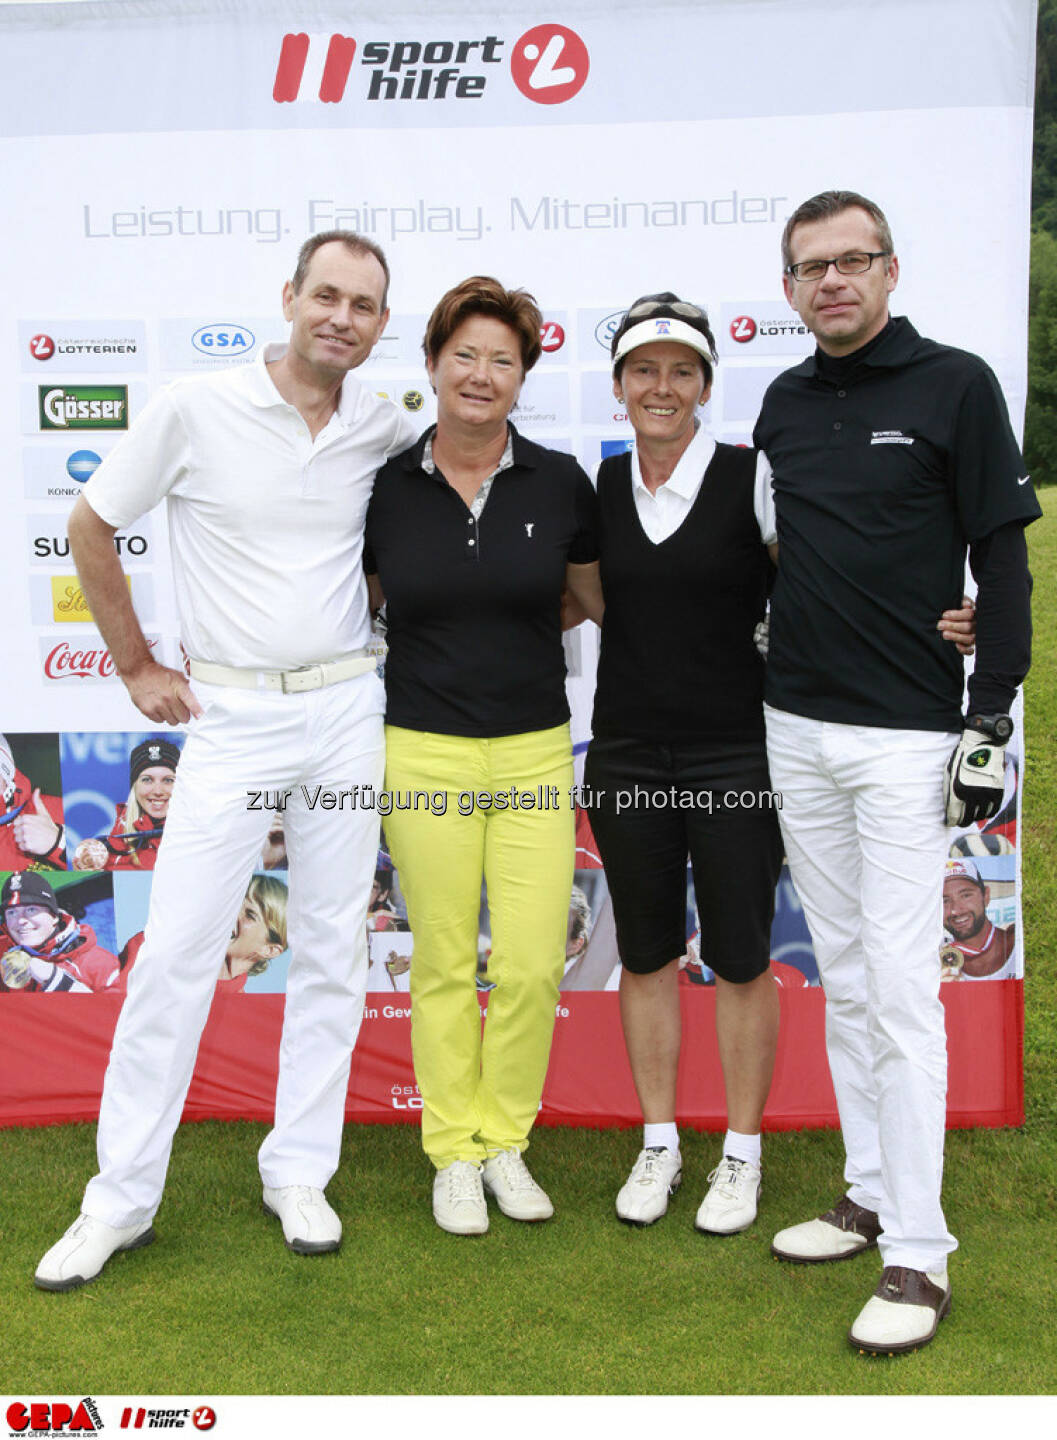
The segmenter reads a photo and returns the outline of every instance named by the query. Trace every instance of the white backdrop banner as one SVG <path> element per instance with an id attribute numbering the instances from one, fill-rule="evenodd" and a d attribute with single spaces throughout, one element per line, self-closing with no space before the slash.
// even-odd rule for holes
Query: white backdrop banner
<path id="1" fill-rule="evenodd" d="M 607 343 L 614 318 L 637 294 L 669 288 L 710 307 L 723 350 L 709 419 L 724 439 L 747 439 L 765 383 L 811 345 L 781 295 L 778 239 L 786 216 L 799 200 L 831 185 L 857 189 L 879 200 L 891 219 L 903 267 L 896 303 L 925 334 L 981 352 L 999 373 L 1016 420 L 1023 413 L 1034 18 L 1033 0 L 848 0 L 728 0 L 651 6 L 566 0 L 557 21 L 513 5 L 215 3 L 13 6 L 0 11 L 6 81 L 0 102 L 6 205 L 0 221 L 13 315 L 0 356 L 7 405 L 0 412 L 7 469 L 0 500 L 10 542 L 0 584 L 5 624 L 6 728 L 59 730 L 70 722 L 71 689 L 47 661 L 71 631 L 42 606 L 22 534 L 46 506 L 57 530 L 80 485 L 157 386 L 179 375 L 254 355 L 283 333 L 278 294 L 304 237 L 334 225 L 361 230 L 384 245 L 394 268 L 391 329 L 368 366 L 371 382 L 426 421 L 432 413 L 419 348 L 425 317 L 445 287 L 475 272 L 534 291 L 548 317 L 545 358 L 526 386 L 518 420 L 528 435 L 574 451 L 591 471 L 605 445 L 630 434 L 608 386 Z M 128 557 L 143 624 L 159 634 L 168 659 L 175 630 L 161 514 L 152 551 Z M 126 730 L 134 716 L 118 682 L 91 691 L 92 722 Z"/>
<path id="2" fill-rule="evenodd" d="M 362 376 L 424 424 L 433 417 L 420 346 L 426 316 L 445 288 L 478 272 L 533 291 L 545 315 L 543 359 L 526 384 L 514 420 L 532 438 L 575 453 L 588 471 L 631 436 L 609 383 L 608 342 L 621 311 L 639 294 L 668 288 L 709 307 L 722 354 L 707 418 L 721 439 L 747 441 L 767 382 L 813 347 L 781 293 L 779 243 L 783 222 L 799 201 L 827 187 L 859 189 L 888 212 L 902 266 L 894 306 L 928 336 L 981 353 L 998 373 L 1018 430 L 1024 403 L 1035 0 L 660 0 L 567 0 L 555 7 L 401 0 L 347 6 L 300 0 L 120 0 L 105 4 L 14 5 L 0 9 L 5 78 L 0 103 L 8 319 L 0 333 L 0 438 L 7 461 L 0 484 L 0 516 L 7 541 L 0 580 L 3 733 L 38 737 L 143 732 L 76 584 L 64 523 L 81 486 L 161 384 L 208 368 L 253 360 L 266 342 L 284 337 L 279 295 L 304 238 L 341 226 L 380 241 L 392 262 L 392 322 Z M 160 659 L 179 659 L 164 506 L 118 538 L 139 617 Z M 590 713 L 594 639 L 584 632 L 569 645 L 575 738 L 582 750 Z M 1016 798 L 994 881 L 1012 893 Z"/>

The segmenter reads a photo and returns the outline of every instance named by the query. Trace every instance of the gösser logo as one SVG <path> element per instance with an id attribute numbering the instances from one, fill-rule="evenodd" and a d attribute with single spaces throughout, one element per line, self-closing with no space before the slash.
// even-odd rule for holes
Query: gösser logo
<path id="1" fill-rule="evenodd" d="M 218 355 L 225 359 L 241 354 L 248 354 L 255 346 L 255 337 L 251 331 L 240 325 L 228 322 L 220 322 L 200 327 L 192 336 L 192 343 L 195 349 L 207 355 Z"/>
<path id="2" fill-rule="evenodd" d="M 52 338 L 42 333 L 31 337 L 29 344 L 29 351 L 36 360 L 45 361 L 51 358 L 55 352 L 55 344 Z"/>
<path id="3" fill-rule="evenodd" d="M 562 326 L 556 322 L 548 321 L 542 325 L 540 334 L 542 351 L 546 353 L 552 353 L 558 350 L 563 346 L 565 339 L 565 333 Z"/>
<path id="4" fill-rule="evenodd" d="M 730 323 L 730 333 L 733 340 L 739 343 L 745 343 L 751 341 L 757 334 L 757 324 L 751 316 L 738 316 Z"/>
<path id="5" fill-rule="evenodd" d="M 63 388 L 52 388 L 42 385 L 38 389 L 40 430 L 67 429 L 127 429 L 128 391 L 126 386 L 74 386 Z"/>
<path id="6" fill-rule="evenodd" d="M 549 23 L 536 26 L 523 34 L 515 43 L 511 58 L 511 73 L 517 88 L 529 99 L 540 104 L 558 104 L 573 98 L 581 89 L 586 81 L 590 66 L 589 54 L 580 36 L 564 26 Z"/>

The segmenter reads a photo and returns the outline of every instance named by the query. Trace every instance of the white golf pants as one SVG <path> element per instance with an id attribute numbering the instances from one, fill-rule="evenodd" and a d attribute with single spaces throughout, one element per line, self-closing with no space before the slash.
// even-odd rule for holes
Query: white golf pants
<path id="1" fill-rule="evenodd" d="M 949 843 L 942 798 L 942 770 L 958 738 L 955 734 L 827 723 L 765 707 L 771 783 L 782 796 L 781 825 L 791 872 L 810 929 L 826 1001 L 826 1044 L 847 1156 L 845 1175 L 851 1200 L 878 1213 L 883 1230 L 879 1243 L 883 1263 L 926 1271 L 941 1269 L 957 1243 L 947 1230 L 940 1203 L 946 1111 L 946 1034 L 939 989 L 943 866 Z"/>
<path id="2" fill-rule="evenodd" d="M 144 944 L 129 977 L 128 992 L 117 1026 L 104 1085 L 97 1139 L 99 1174 L 87 1185 L 83 1211 L 117 1228 L 151 1219 L 160 1202 L 171 1148 L 230 934 L 263 844 L 272 813 L 250 807 L 253 791 L 290 791 L 284 818 L 289 875 L 288 938 L 291 953 L 280 1054 L 274 1125 L 259 1152 L 261 1179 L 270 1187 L 300 1184 L 324 1188 L 338 1166 L 351 1054 L 362 1018 L 367 972 L 365 916 L 376 864 L 379 826 L 377 809 L 346 801 L 327 809 L 319 801 L 323 793 L 382 786 L 384 766 L 383 688 L 376 674 L 368 673 L 338 684 L 296 695 L 193 683 L 205 713 L 189 725 L 153 879 Z"/>

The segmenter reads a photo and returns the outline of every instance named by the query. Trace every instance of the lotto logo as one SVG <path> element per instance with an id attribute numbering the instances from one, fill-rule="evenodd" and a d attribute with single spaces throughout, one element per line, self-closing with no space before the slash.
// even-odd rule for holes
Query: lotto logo
<path id="1" fill-rule="evenodd" d="M 55 353 L 55 342 L 49 335 L 41 333 L 31 337 L 29 344 L 30 353 L 35 359 L 43 361 L 50 359 Z"/>
<path id="2" fill-rule="evenodd" d="M 516 86 L 525 97 L 539 104 L 559 104 L 571 99 L 581 90 L 587 79 L 590 67 L 590 59 L 586 46 L 578 34 L 564 26 L 548 23 L 535 26 L 515 41 L 511 57 L 511 73 Z"/>
<path id="3" fill-rule="evenodd" d="M 192 1423 L 195 1428 L 202 1430 L 210 1430 L 216 1425 L 216 1412 L 209 1405 L 203 1405 L 196 1408 L 192 1414 Z"/>
<path id="4" fill-rule="evenodd" d="M 738 316 L 730 323 L 730 332 L 732 339 L 739 343 L 745 343 L 750 341 L 757 335 L 757 323 L 751 316 Z"/>
<path id="5" fill-rule="evenodd" d="M 565 341 L 565 332 L 561 325 L 553 321 L 546 321 L 541 328 L 540 336 L 541 340 L 541 348 L 544 353 L 552 353 L 561 349 Z"/>

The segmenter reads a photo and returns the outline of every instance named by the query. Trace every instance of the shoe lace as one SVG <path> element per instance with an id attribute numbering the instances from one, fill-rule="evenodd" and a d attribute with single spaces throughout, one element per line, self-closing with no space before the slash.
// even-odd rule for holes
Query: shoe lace
<path id="1" fill-rule="evenodd" d="M 746 1162 L 736 1158 L 724 1156 L 720 1163 L 708 1177 L 708 1182 L 718 1192 L 730 1198 L 736 1198 L 740 1184 L 746 1177 Z"/>
<path id="2" fill-rule="evenodd" d="M 652 1147 L 643 1150 L 635 1164 L 631 1178 L 633 1183 L 647 1186 L 655 1184 L 662 1179 L 662 1157 L 665 1151 L 661 1148 Z"/>
<path id="3" fill-rule="evenodd" d="M 884 1269 L 878 1289 L 879 1293 L 885 1293 L 891 1295 L 902 1295 L 906 1289 L 909 1273 L 906 1267 L 891 1266 Z"/>
<path id="4" fill-rule="evenodd" d="M 450 1200 L 454 1202 L 467 1199 L 477 1199 L 479 1194 L 479 1169 L 468 1162 L 457 1162 L 448 1167 L 448 1191 Z"/>
<path id="5" fill-rule="evenodd" d="M 539 1188 L 528 1169 L 518 1150 L 514 1149 L 497 1153 L 493 1158 L 495 1162 L 502 1170 L 504 1181 L 511 1190 L 525 1192 L 536 1192 Z"/>

